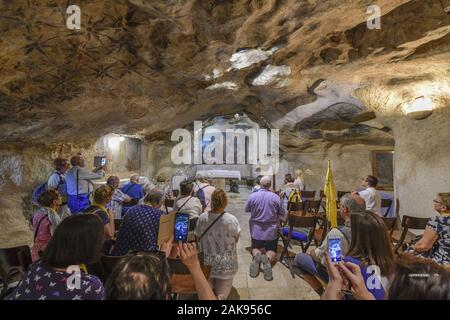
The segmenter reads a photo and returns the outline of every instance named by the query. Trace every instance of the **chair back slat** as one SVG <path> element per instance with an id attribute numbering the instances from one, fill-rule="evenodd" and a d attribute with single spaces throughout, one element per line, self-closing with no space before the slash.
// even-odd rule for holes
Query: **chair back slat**
<path id="1" fill-rule="evenodd" d="M 409 229 L 415 229 L 424 230 L 426 227 L 428 223 L 429 218 L 418 217 L 414 217 L 406 215 L 404 215 L 402 219 L 402 225 L 403 227 L 407 227 Z"/>
<path id="2" fill-rule="evenodd" d="M 390 231 L 394 229 L 395 227 L 397 218 L 393 217 L 395 218 L 390 218 L 382 217 L 382 219 L 384 222 L 388 231 Z"/>
<path id="3" fill-rule="evenodd" d="M 316 216 L 301 216 L 293 214 L 288 215 L 288 223 L 290 227 L 295 228 L 315 228 L 316 224 L 317 218 Z"/>
<path id="4" fill-rule="evenodd" d="M 301 191 L 301 194 L 304 199 L 309 200 L 314 200 L 315 195 L 316 191 Z"/>
<path id="5" fill-rule="evenodd" d="M 337 199 L 339 202 L 342 197 L 343 196 L 348 193 L 352 193 L 349 191 L 337 191 Z"/>
<path id="6" fill-rule="evenodd" d="M 304 211 L 307 212 L 317 214 L 319 211 L 321 206 L 322 200 L 307 200 L 306 202 L 305 200 Z"/>
<path id="7" fill-rule="evenodd" d="M 124 256 L 112 256 L 102 255 L 101 260 L 101 264 L 106 275 L 107 278 L 111 273 L 115 266 L 120 260 L 124 258 Z"/>

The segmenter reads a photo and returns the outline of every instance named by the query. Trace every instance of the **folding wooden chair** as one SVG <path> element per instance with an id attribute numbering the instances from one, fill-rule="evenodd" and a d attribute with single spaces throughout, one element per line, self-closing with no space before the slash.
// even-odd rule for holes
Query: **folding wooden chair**
<path id="1" fill-rule="evenodd" d="M 172 208 L 173 210 L 175 203 L 175 199 L 170 198 L 166 198 L 165 201 L 165 207 L 167 215 L 169 213 L 169 209 L 167 208 Z"/>
<path id="2" fill-rule="evenodd" d="M 382 217 L 382 219 L 384 222 L 388 231 L 389 231 L 390 235 L 391 238 L 395 229 L 396 225 L 397 218 L 395 217 L 392 218 Z"/>
<path id="3" fill-rule="evenodd" d="M 397 243 L 395 246 L 394 251 L 396 253 L 398 253 L 399 249 L 404 245 L 405 240 L 407 237 L 409 229 L 413 229 L 424 230 L 426 227 L 428 223 L 429 218 L 411 217 L 413 216 L 404 215 L 402 219 L 402 231 Z"/>
<path id="4" fill-rule="evenodd" d="M 306 200 L 304 206 L 304 211 L 305 213 L 309 213 L 314 215 L 319 216 L 319 213 L 321 206 L 322 201 L 320 200 Z"/>
<path id="5" fill-rule="evenodd" d="M 302 216 L 295 214 L 289 214 L 287 219 L 288 225 L 282 228 L 281 236 L 283 243 L 284 247 L 280 257 L 280 261 L 284 264 L 283 262 L 285 255 L 288 259 L 287 265 L 290 270 L 291 274 L 294 279 L 295 276 L 294 271 L 292 267 L 292 262 L 289 258 L 289 249 L 291 240 L 298 242 L 301 246 L 302 252 L 306 252 L 314 238 L 314 233 L 317 221 L 317 216 Z M 309 228 L 308 236 L 303 233 L 295 230 L 294 228 Z"/>
<path id="6" fill-rule="evenodd" d="M 316 191 L 301 191 L 302 198 L 305 200 L 314 200 Z"/>
<path id="7" fill-rule="evenodd" d="M 172 293 L 176 300 L 179 294 L 186 294 L 191 295 L 197 293 L 193 279 L 191 274 L 188 268 L 182 263 L 180 259 L 172 259 L 168 258 L 167 261 L 168 263 L 172 281 Z M 209 279 L 209 275 L 211 270 L 211 266 L 204 265 L 204 257 L 202 253 L 199 253 L 199 258 L 202 269 L 205 275 L 206 279 Z"/>
<path id="8" fill-rule="evenodd" d="M 3 285 L 0 293 L 0 297 L 4 297 L 8 293 L 9 285 L 15 280 L 19 280 L 25 274 L 32 262 L 31 253 L 29 246 L 18 246 L 20 247 L 6 248 L 0 249 L 0 273 Z"/>
<path id="9" fill-rule="evenodd" d="M 105 274 L 106 277 L 110 277 L 109 276 L 117 263 L 122 259 L 125 257 L 123 256 L 112 256 L 102 255 L 101 260 L 101 265 Z"/>
<path id="10" fill-rule="evenodd" d="M 351 193 L 350 191 L 337 191 L 337 202 L 340 202 L 340 199 L 346 194 Z"/>
<path id="11" fill-rule="evenodd" d="M 31 253 L 29 246 L 21 246 L 17 247 L 0 249 L 0 263 L 5 271 L 11 267 L 21 267 L 25 273 L 27 271 L 29 266 L 32 262 Z"/>
<path id="12" fill-rule="evenodd" d="M 382 208 L 387 208 L 386 213 L 382 216 L 384 217 L 388 217 L 392 204 L 393 201 L 390 199 L 381 199 L 381 208 L 384 209 Z"/>

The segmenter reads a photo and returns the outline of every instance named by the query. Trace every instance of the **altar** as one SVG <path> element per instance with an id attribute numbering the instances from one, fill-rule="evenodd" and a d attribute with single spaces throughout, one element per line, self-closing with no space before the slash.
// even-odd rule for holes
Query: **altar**
<path id="1" fill-rule="evenodd" d="M 236 170 L 235 170 L 234 170 L 212 169 L 214 170 L 197 170 L 197 175 L 201 175 L 208 178 L 209 179 L 211 179 L 211 185 L 218 188 L 225 190 L 225 180 L 228 179 L 234 179 L 241 180 L 241 175 L 240 171 Z"/>

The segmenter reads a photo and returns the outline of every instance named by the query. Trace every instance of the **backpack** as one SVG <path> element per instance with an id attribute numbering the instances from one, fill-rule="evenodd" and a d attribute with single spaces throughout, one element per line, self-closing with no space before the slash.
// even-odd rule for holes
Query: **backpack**
<path id="1" fill-rule="evenodd" d="M 291 211 L 291 205 L 294 204 L 298 204 L 302 203 L 302 201 L 301 192 L 295 188 L 291 188 L 291 191 L 288 198 L 287 195 L 286 198 L 288 199 L 288 203 L 287 207 L 288 211 Z M 301 209 L 299 206 L 299 208 L 295 210 L 299 210 Z"/>
<path id="2" fill-rule="evenodd" d="M 48 189 L 48 177 L 46 182 L 36 187 L 32 194 L 32 203 L 38 206 L 40 206 L 39 202 L 38 201 L 39 197 Z M 62 175 L 58 172 L 53 172 L 57 174 L 58 174 L 60 180 L 59 181 L 57 188 L 56 188 L 63 198 L 67 196 L 67 191 L 65 179 L 63 179 Z"/>
<path id="3" fill-rule="evenodd" d="M 47 182 L 44 183 L 36 187 L 32 194 L 32 203 L 37 206 L 41 206 L 40 205 L 38 201 L 39 197 L 47 190 Z"/>
<path id="4" fill-rule="evenodd" d="M 196 193 L 195 192 L 195 197 L 197 197 L 200 201 L 203 207 L 206 207 L 206 201 L 205 194 L 203 190 L 203 189 L 208 186 L 204 186 L 204 187 L 198 189 Z"/>

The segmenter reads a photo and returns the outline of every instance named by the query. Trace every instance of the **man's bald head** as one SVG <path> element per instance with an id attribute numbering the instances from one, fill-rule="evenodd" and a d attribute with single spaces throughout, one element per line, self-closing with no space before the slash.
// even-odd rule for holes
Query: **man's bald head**
<path id="1" fill-rule="evenodd" d="M 260 181 L 261 188 L 262 187 L 266 189 L 270 189 L 272 183 L 272 179 L 268 176 L 263 176 Z"/>
<path id="2" fill-rule="evenodd" d="M 83 156 L 79 154 L 73 156 L 70 161 L 71 165 L 74 166 L 84 167 L 85 165 L 85 161 Z"/>

